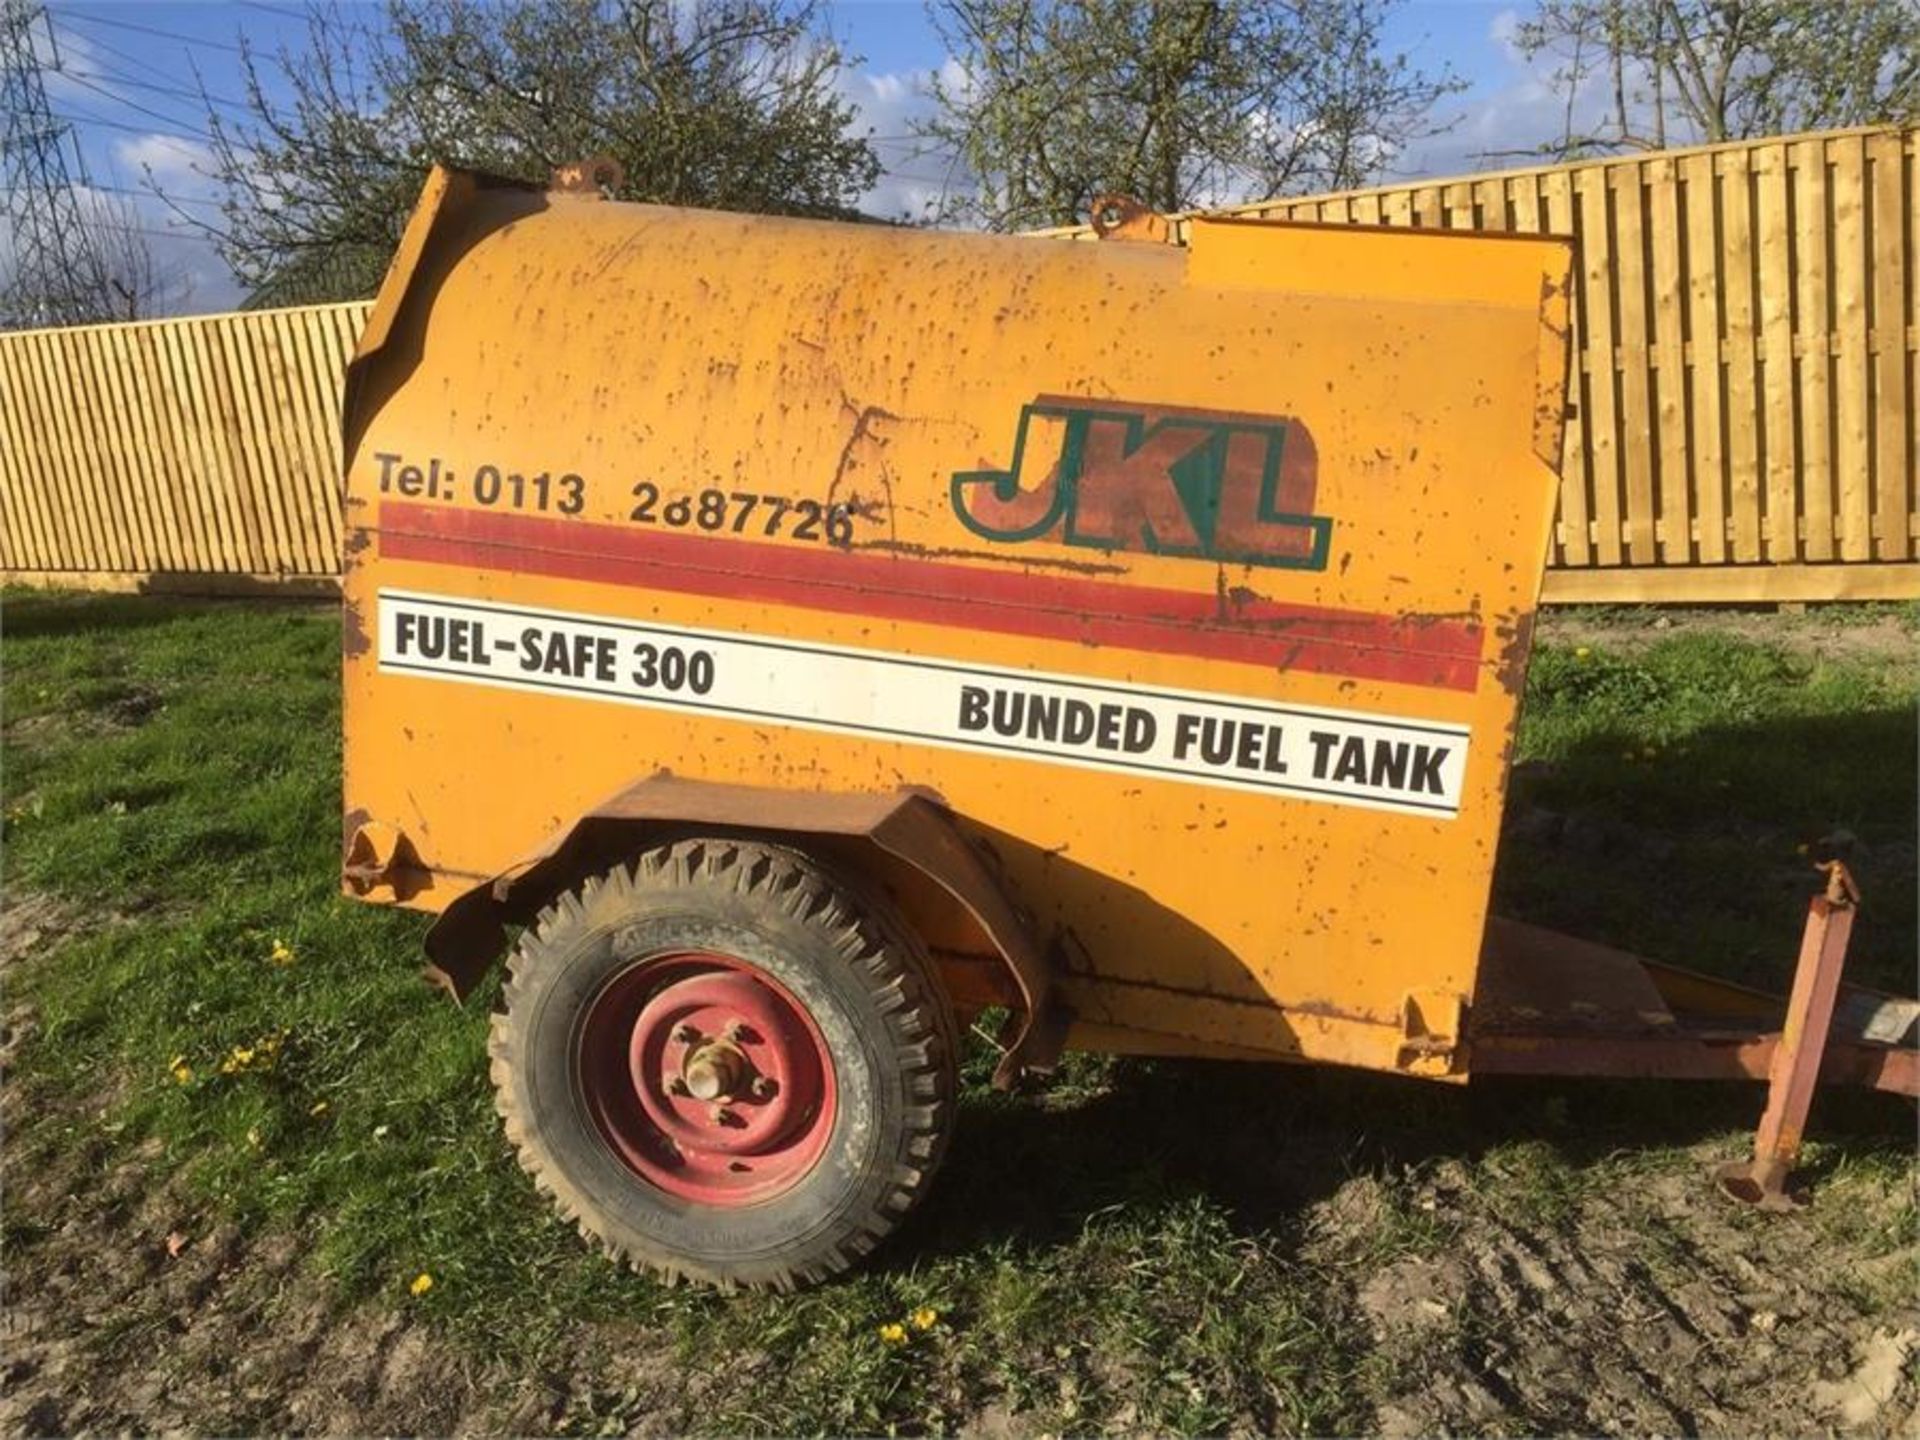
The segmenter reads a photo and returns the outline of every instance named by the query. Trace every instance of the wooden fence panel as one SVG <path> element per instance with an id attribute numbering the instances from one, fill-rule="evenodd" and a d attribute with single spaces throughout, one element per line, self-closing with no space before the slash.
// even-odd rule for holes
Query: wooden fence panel
<path id="1" fill-rule="evenodd" d="M 1751 155 L 1743 151 L 1727 155 L 1721 167 L 1720 204 L 1722 245 L 1718 264 L 1722 294 L 1728 464 L 1728 502 L 1733 560 L 1741 562 L 1761 561 L 1763 529 L 1761 471 L 1763 414 L 1759 372 L 1760 354 L 1757 342 L 1760 313 L 1754 292 Z"/>
<path id="2" fill-rule="evenodd" d="M 1913 398 L 1905 394 L 1906 381 L 1911 369 L 1907 359 L 1911 317 L 1906 289 L 1906 274 L 1917 238 L 1907 232 L 1903 189 L 1914 181 L 1906 176 L 1901 135 L 1889 132 L 1870 137 L 1865 145 L 1871 170 L 1870 201 L 1871 346 L 1873 357 L 1874 472 L 1876 557 L 1885 561 L 1903 561 L 1913 556 L 1912 514 L 1917 456 L 1908 448 Z"/>
<path id="3" fill-rule="evenodd" d="M 1831 219 L 1827 148 L 1819 141 L 1802 141 L 1790 147 L 1796 178 L 1794 227 L 1796 280 L 1794 344 L 1798 367 L 1795 390 L 1799 403 L 1799 466 L 1804 524 L 1802 551 L 1809 561 L 1831 561 L 1835 555 L 1835 516 L 1833 488 L 1831 354 L 1829 339 L 1833 332 L 1829 239 Z"/>
<path id="4" fill-rule="evenodd" d="M 1712 155 L 1691 155 L 1680 164 L 1687 233 L 1683 261 L 1687 275 L 1688 392 L 1691 409 L 1686 484 L 1696 522 L 1694 528 L 1697 561 L 1704 564 L 1723 564 L 1728 553 L 1725 417 L 1725 378 L 1722 360 L 1722 303 L 1717 266 L 1702 259 L 1715 253 L 1718 184 Z"/>
<path id="5" fill-rule="evenodd" d="M 1920 597 L 1920 444 L 1914 419 L 1920 383 L 1919 130 L 1876 128 L 1786 137 L 1243 206 L 1236 213 L 1397 225 L 1568 234 L 1577 239 L 1568 430 L 1548 595 L 1618 601 Z"/>
<path id="6" fill-rule="evenodd" d="M 1621 408 L 1618 399 L 1618 353 L 1615 342 L 1615 268 L 1605 171 L 1589 168 L 1574 177 L 1579 205 L 1578 234 L 1582 263 L 1583 316 L 1591 327 L 1591 342 L 1577 343 L 1570 371 L 1586 373 L 1587 385 L 1584 401 L 1569 400 L 1586 414 L 1585 440 L 1593 456 L 1593 487 L 1591 509 L 1596 524 L 1595 541 L 1599 565 L 1622 564 L 1625 533 L 1621 522 L 1620 449 L 1617 439 Z"/>
<path id="7" fill-rule="evenodd" d="M 1646 235 L 1640 167 L 1614 169 L 1605 173 L 1612 199 L 1614 264 L 1616 268 L 1615 301 L 1619 316 L 1618 359 L 1626 507 L 1627 561 L 1634 565 L 1652 565 L 1658 560 L 1654 544 L 1656 513 L 1654 466 L 1657 452 L 1649 394 L 1653 379 L 1653 358 L 1647 341 L 1651 326 L 1644 258 Z"/>
<path id="8" fill-rule="evenodd" d="M 0 569 L 47 582 L 140 584 L 208 575 L 321 581 L 338 574 L 340 540 L 340 396 L 347 358 L 370 306 L 350 304 L 0 335 Z"/>
<path id="9" fill-rule="evenodd" d="M 1843 560 L 1871 559 L 1871 531 L 1868 286 L 1864 199 L 1865 179 L 1864 143 L 1858 136 L 1837 140 L 1831 148 L 1834 194 L 1832 259 L 1837 315 L 1835 366 L 1839 423 L 1838 471 L 1840 491 L 1838 536 Z"/>
<path id="10" fill-rule="evenodd" d="M 1239 213 L 1342 223 L 1567 234 L 1576 237 L 1568 423 L 1548 595 L 1582 600 L 1920 598 L 1920 461 L 1914 420 L 1920 381 L 1920 184 L 1916 130 L 1869 128 L 1271 201 Z M 370 306 L 361 303 L 0 336 L 0 567 L 12 574 L 93 585 L 195 575 L 320 579 L 336 574 L 341 537 L 339 435 L 344 364 Z"/>
<path id="11" fill-rule="evenodd" d="M 1661 563 L 1676 567 L 1693 563 L 1692 505 L 1689 491 L 1686 402 L 1688 387 L 1685 357 L 1683 269 L 1679 174 L 1671 158 L 1657 157 L 1648 172 L 1648 241 L 1653 253 L 1651 269 L 1651 314 L 1655 330 L 1653 403 L 1658 439 L 1656 485 L 1658 508 L 1656 540 Z"/>
<path id="12" fill-rule="evenodd" d="M 1754 156 L 1757 286 L 1760 314 L 1763 409 L 1764 484 L 1766 521 L 1763 531 L 1765 558 L 1778 564 L 1798 558 L 1793 349 L 1791 306 L 1793 295 L 1788 214 L 1789 198 L 1785 145 L 1771 144 L 1758 147 Z"/>

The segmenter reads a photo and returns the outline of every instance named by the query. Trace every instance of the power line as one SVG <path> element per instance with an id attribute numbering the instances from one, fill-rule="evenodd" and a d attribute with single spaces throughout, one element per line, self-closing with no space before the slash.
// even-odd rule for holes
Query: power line
<path id="1" fill-rule="evenodd" d="M 88 52 L 87 59 L 93 60 L 92 52 L 96 50 L 105 52 L 138 71 L 172 83 L 181 83 L 181 77 L 163 70 L 145 58 L 133 54 L 99 37 L 70 34 L 69 38 L 77 41 Z"/>
<path id="2" fill-rule="evenodd" d="M 238 0 L 239 4 L 245 8 L 252 9 L 286 18 L 304 21 L 309 18 L 308 13 L 266 3 L 261 0 Z"/>
<path id="3" fill-rule="evenodd" d="M 156 190 L 143 190 L 128 186 L 90 182 L 88 188 L 95 191 L 144 200 L 162 199 L 169 204 L 196 205 L 220 209 L 224 203 L 216 199 L 205 197 L 190 197 L 163 195 Z"/>
<path id="4" fill-rule="evenodd" d="M 53 111 L 53 118 L 67 125 L 93 125 L 143 136 L 158 136 L 166 138 L 208 143 L 210 138 L 203 133 L 190 133 L 178 130 L 156 130 L 152 125 L 136 125 L 82 112 L 69 113 Z"/>
<path id="5" fill-rule="evenodd" d="M 238 55 L 247 52 L 238 45 L 161 29 L 132 22 L 76 11 L 65 11 L 63 21 L 79 21 L 176 41 L 192 46 L 215 49 Z"/>
<path id="6" fill-rule="evenodd" d="M 206 92 L 189 90 L 182 87 L 164 86 L 136 79 L 102 67 L 96 73 L 84 77 L 71 70 L 62 70 L 66 78 L 74 80 L 89 79 L 179 98 L 237 109 L 247 109 L 246 103 L 229 99 Z"/>
<path id="7" fill-rule="evenodd" d="M 224 202 L 206 197 L 163 196 L 157 191 L 137 189 L 129 186 L 104 183 L 90 179 L 79 182 L 78 187 L 90 193 L 108 194 L 142 200 L 164 199 L 171 204 L 181 204 L 220 208 Z"/>
<path id="8" fill-rule="evenodd" d="M 186 124 L 176 116 L 166 114 L 119 95 L 87 78 L 63 71 L 64 78 L 104 97 L 108 100 L 123 107 L 172 125 Z M 209 138 L 203 131 L 196 136 L 203 141 Z"/>
<path id="9" fill-rule="evenodd" d="M 180 227 L 171 229 L 158 229 L 148 226 L 127 224 L 104 216 L 98 218 L 97 222 L 102 228 L 114 230 L 123 233 L 163 239 L 176 239 L 189 238 L 201 233 L 190 221 Z"/>

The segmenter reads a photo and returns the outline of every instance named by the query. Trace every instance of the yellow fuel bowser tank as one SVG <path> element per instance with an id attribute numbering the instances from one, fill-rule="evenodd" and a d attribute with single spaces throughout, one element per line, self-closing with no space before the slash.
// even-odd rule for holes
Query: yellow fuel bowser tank
<path id="1" fill-rule="evenodd" d="M 1567 353 L 1567 241 L 1196 218 L 1179 246 L 1116 236 L 1089 244 L 655 208 L 435 171 L 351 364 L 346 422 L 344 886 L 356 896 L 434 911 L 432 974 L 463 995 L 519 929 L 493 1028 L 494 1081 L 520 1159 L 588 1234 L 633 1263 L 721 1283 L 785 1285 L 834 1273 L 874 1246 L 924 1191 L 954 1122 L 958 1017 L 1006 1006 L 1004 1080 L 1069 1048 L 1322 1062 L 1464 1079 L 1504 789 L 1554 501 Z"/>

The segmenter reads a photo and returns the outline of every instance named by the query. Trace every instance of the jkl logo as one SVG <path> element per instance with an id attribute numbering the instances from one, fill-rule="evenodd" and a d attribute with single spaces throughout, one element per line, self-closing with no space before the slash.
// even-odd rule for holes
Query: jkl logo
<path id="1" fill-rule="evenodd" d="M 1312 513 L 1316 483 L 1316 453 L 1305 426 L 1287 418 L 1043 396 L 1022 408 L 1010 469 L 957 472 L 950 493 L 956 515 L 977 535 L 1009 544 L 1054 537 L 1070 545 L 1196 557 L 1236 563 L 1320 570 L 1326 567 L 1333 521 Z"/>

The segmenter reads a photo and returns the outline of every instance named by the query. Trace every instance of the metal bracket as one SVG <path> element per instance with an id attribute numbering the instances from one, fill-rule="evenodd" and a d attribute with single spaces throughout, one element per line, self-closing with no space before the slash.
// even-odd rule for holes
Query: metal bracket
<path id="1" fill-rule="evenodd" d="M 355 828 L 347 844 L 342 866 L 342 880 L 355 896 L 365 898 L 404 901 L 416 891 L 422 874 L 419 858 L 410 840 L 395 825 L 371 819 Z"/>
<path id="2" fill-rule="evenodd" d="M 1437 1077 L 1454 1073 L 1466 1015 L 1463 999 L 1456 991 L 1420 991 L 1407 994 L 1402 1001 L 1402 1037 L 1395 1056 L 1395 1066 L 1408 1074 Z"/>
<path id="3" fill-rule="evenodd" d="M 597 155 L 553 168 L 548 188 L 551 192 L 612 198 L 624 181 L 624 169 L 618 161 L 608 155 Z"/>

